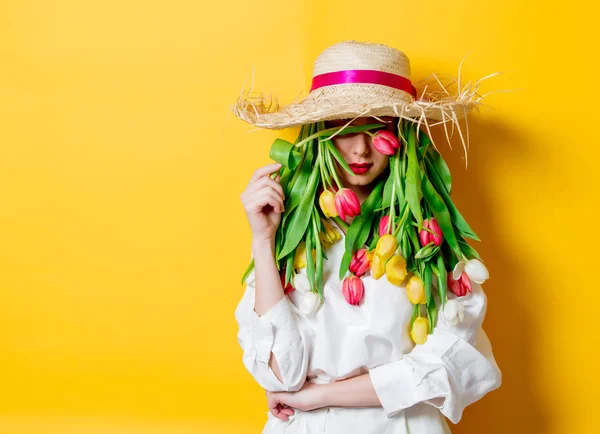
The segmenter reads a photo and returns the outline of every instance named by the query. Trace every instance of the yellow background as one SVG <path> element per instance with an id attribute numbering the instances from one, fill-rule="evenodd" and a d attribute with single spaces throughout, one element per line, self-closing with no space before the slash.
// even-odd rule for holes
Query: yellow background
<path id="1" fill-rule="evenodd" d="M 456 74 L 460 60 L 472 49 L 463 67 L 464 80 L 475 79 L 497 71 L 503 74 L 483 82 L 481 93 L 503 89 L 519 90 L 489 95 L 485 100 L 491 107 L 469 117 L 471 147 L 466 171 L 459 142 L 451 149 L 439 142 L 454 175 L 454 200 L 483 241 L 475 245 L 489 267 L 487 329 L 505 379 L 502 387 L 467 409 L 460 424 L 451 428 L 458 433 L 596 433 L 596 405 L 599 400 L 596 231 L 598 141 L 594 125 L 598 122 L 596 70 L 593 60 L 598 45 L 593 12 L 577 2 L 492 1 L 362 2 L 345 0 L 200 2 L 196 1 L 4 1 L 0 10 L 0 434 L 103 433 L 259 433 L 266 419 L 265 394 L 243 368 L 233 312 L 244 289 L 239 280 L 250 259 L 250 232 L 239 198 L 255 168 L 269 163 L 268 150 L 274 137 L 294 138 L 297 131 L 258 131 L 227 113 L 245 81 L 248 89 L 254 67 L 256 90 L 276 91 L 285 104 L 309 87 L 313 59 L 326 47 L 345 38 L 381 42 L 401 49 L 410 57 L 415 81 L 433 72 Z"/>

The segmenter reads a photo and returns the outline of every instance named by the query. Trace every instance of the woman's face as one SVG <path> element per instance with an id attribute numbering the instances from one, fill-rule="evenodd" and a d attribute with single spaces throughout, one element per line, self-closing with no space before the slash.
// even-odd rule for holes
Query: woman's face
<path id="1" fill-rule="evenodd" d="M 344 159 L 352 169 L 354 173 L 350 174 L 334 159 L 337 170 L 345 187 L 356 186 L 367 186 L 376 179 L 387 168 L 389 157 L 377 151 L 372 144 L 372 139 L 367 133 L 350 133 L 336 136 L 332 139 L 333 143 Z M 351 125 L 358 126 L 373 123 L 382 123 L 376 119 L 368 117 L 366 118 L 358 118 L 353 121 Z M 396 123 L 398 119 L 390 116 L 379 117 L 385 121 L 390 121 L 387 125 L 387 130 L 395 134 Z M 325 121 L 326 128 L 340 127 L 346 124 L 350 119 L 341 119 L 337 120 Z M 354 165 L 366 165 L 365 167 L 353 166 Z"/>

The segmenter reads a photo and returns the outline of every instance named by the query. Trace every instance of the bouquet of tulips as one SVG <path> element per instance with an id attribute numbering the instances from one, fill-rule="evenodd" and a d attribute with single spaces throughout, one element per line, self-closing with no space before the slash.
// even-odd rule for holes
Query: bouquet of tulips
<path id="1" fill-rule="evenodd" d="M 314 313 L 323 301 L 323 259 L 327 259 L 325 249 L 342 238 L 329 222 L 330 218 L 346 230 L 345 249 L 339 270 L 344 298 L 349 304 L 358 305 L 364 296 L 364 285 L 361 279 L 368 269 L 375 280 L 385 275 L 390 283 L 400 286 L 406 279 L 406 293 L 414 308 L 409 327 L 410 335 L 415 343 L 422 344 L 433 330 L 437 311 L 433 290 L 437 290 L 445 319 L 455 324 L 463 319 L 464 309 L 458 300 L 447 300 L 448 289 L 460 297 L 471 291 L 471 282 L 483 283 L 490 276 L 477 251 L 466 242 L 466 238 L 480 241 L 451 200 L 451 177 L 448 167 L 425 133 L 415 123 L 399 118 L 396 135 L 386 130 L 384 123 L 326 129 L 324 122 L 303 125 L 294 144 L 277 138 L 271 148 L 270 157 L 282 164 L 279 174 L 285 197 L 284 212 L 276 234 L 275 256 L 285 294 L 296 289 L 305 293 L 300 308 L 305 314 Z M 370 194 L 361 205 L 352 189 L 342 187 L 334 160 L 347 172 L 354 174 L 331 141 L 334 134 L 369 133 L 377 151 L 389 156 L 389 174 L 377 180 Z M 242 277 L 243 282 L 254 266 L 253 260 Z M 354 217 L 350 224 L 346 223 L 347 217 Z M 299 273 L 305 267 L 306 273 Z"/>

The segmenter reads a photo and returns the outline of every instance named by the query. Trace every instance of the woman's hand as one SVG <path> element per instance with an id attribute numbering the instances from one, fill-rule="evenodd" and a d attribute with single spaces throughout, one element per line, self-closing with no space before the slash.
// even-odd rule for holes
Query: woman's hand
<path id="1" fill-rule="evenodd" d="M 289 416 L 295 413 L 294 408 L 303 411 L 308 411 L 323 407 L 323 385 L 311 383 L 307 381 L 299 391 L 295 392 L 266 392 L 269 409 L 274 416 L 282 420 L 287 421 Z"/>
<path id="2" fill-rule="evenodd" d="M 241 195 L 241 199 L 248 218 L 252 233 L 253 241 L 267 241 L 274 240 L 276 231 L 281 221 L 281 215 L 284 211 L 284 196 L 283 189 L 279 181 L 279 173 L 275 179 L 272 179 L 268 176 L 281 168 L 281 163 L 275 163 L 262 167 L 256 170 L 252 176 L 246 188 Z"/>

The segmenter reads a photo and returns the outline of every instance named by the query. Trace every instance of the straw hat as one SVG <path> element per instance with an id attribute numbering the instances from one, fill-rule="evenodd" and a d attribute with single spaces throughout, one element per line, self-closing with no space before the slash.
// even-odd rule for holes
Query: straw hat
<path id="1" fill-rule="evenodd" d="M 453 78 L 445 86 L 436 75 L 413 84 L 411 80 L 411 68 L 409 59 L 401 50 L 382 44 L 349 40 L 332 45 L 325 49 L 314 61 L 311 91 L 301 100 L 280 108 L 276 98 L 262 93 L 243 92 L 230 108 L 237 117 L 255 126 L 270 129 L 279 129 L 326 120 L 376 116 L 394 116 L 431 126 L 428 119 L 439 123 L 454 122 L 458 127 L 458 120 L 480 104 L 483 97 L 476 93 L 480 82 L 494 74 L 460 88 L 460 66 L 458 79 Z M 456 83 L 457 92 L 451 93 L 450 87 Z"/>

